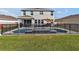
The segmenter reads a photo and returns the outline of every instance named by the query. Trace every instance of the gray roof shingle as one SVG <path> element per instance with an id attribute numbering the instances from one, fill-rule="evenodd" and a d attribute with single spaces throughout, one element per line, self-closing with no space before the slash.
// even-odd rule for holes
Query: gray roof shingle
<path id="1" fill-rule="evenodd" d="M 54 12 L 54 10 L 50 8 L 24 8 L 20 11 L 50 11 Z"/>

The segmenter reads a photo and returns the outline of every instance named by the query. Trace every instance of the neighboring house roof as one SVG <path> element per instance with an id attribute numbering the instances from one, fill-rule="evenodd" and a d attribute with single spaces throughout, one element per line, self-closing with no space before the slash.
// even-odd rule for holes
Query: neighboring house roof
<path id="1" fill-rule="evenodd" d="M 4 15 L 0 15 L 0 20 L 16 20 L 16 18 L 12 16 Z"/>
<path id="2" fill-rule="evenodd" d="M 34 18 L 28 15 L 24 15 L 26 16 L 18 16 L 18 19 L 27 20 L 29 20 L 30 18 L 30 20 Z"/>
<path id="3" fill-rule="evenodd" d="M 25 8 L 20 11 L 55 11 L 50 8 Z"/>
<path id="4" fill-rule="evenodd" d="M 17 20 L 16 20 L 0 20 L 0 25 L 3 24 L 16 24 L 21 22 Z"/>
<path id="5" fill-rule="evenodd" d="M 71 24 L 79 24 L 79 14 L 75 14 L 77 15 L 71 15 L 60 19 L 56 19 L 56 22 L 66 23 Z"/>

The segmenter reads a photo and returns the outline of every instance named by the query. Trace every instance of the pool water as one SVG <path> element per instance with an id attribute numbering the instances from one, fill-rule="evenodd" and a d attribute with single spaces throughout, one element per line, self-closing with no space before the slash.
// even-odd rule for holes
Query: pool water
<path id="1" fill-rule="evenodd" d="M 55 29 L 54 28 L 55 32 L 51 32 L 51 30 L 47 31 L 42 30 L 44 31 L 35 31 L 33 32 L 32 29 L 19 29 L 12 32 L 17 33 L 34 33 L 34 32 L 37 33 L 67 33 L 67 31 L 65 30 L 59 29 Z"/>
<path id="2" fill-rule="evenodd" d="M 12 32 L 16 33 L 25 33 L 27 29 L 19 29 Z"/>
<path id="3" fill-rule="evenodd" d="M 66 30 L 56 29 L 55 30 L 59 33 L 67 33 L 67 31 Z"/>

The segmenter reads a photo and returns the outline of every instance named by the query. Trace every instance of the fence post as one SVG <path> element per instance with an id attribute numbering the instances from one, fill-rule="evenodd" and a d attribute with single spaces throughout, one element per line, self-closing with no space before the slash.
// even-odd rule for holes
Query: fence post
<path id="1" fill-rule="evenodd" d="M 78 23 L 77 25 L 77 35 L 78 33 Z"/>
<path id="2" fill-rule="evenodd" d="M 69 24 L 69 34 L 71 34 L 71 24 Z"/>

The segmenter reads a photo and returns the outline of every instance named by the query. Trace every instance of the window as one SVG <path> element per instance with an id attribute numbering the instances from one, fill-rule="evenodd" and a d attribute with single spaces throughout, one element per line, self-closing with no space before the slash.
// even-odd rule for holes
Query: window
<path id="1" fill-rule="evenodd" d="M 37 20 L 35 20 L 35 24 L 37 24 Z"/>
<path id="2" fill-rule="evenodd" d="M 51 11 L 51 15 L 53 15 L 53 11 Z"/>
<path id="3" fill-rule="evenodd" d="M 33 11 L 31 11 L 31 15 L 33 15 Z"/>
<path id="4" fill-rule="evenodd" d="M 23 15 L 25 16 L 26 15 L 26 11 L 23 11 Z"/>
<path id="5" fill-rule="evenodd" d="M 41 20 L 41 24 L 45 23 L 43 22 L 45 21 Z"/>
<path id="6" fill-rule="evenodd" d="M 38 24 L 40 24 L 40 20 L 38 20 Z"/>
<path id="7" fill-rule="evenodd" d="M 43 15 L 43 11 L 40 11 L 40 15 Z"/>

